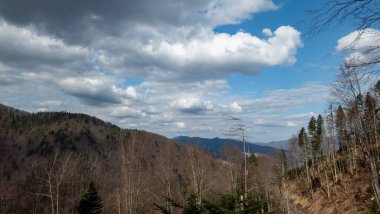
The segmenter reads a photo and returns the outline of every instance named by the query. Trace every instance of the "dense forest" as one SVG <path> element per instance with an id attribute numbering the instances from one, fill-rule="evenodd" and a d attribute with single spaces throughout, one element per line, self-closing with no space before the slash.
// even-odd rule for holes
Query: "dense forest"
<path id="1" fill-rule="evenodd" d="M 248 194 L 243 199 L 243 156 L 239 149 L 227 146 L 220 152 L 224 159 L 214 159 L 196 148 L 175 142 L 161 136 L 143 131 L 122 129 L 90 116 L 63 112 L 51 112 L 29 113 L 2 106 L 0 106 L 0 140 L 1 154 L 0 213 L 77 213 L 82 202 L 88 193 L 90 184 L 97 191 L 103 213 L 191 213 L 198 212 L 225 213 L 240 212 L 245 213 L 274 211 L 282 208 L 278 202 L 281 197 L 279 178 L 275 172 L 276 164 L 273 158 L 249 156 L 247 160 L 247 170 L 249 177 L 247 184 L 250 189 Z"/>

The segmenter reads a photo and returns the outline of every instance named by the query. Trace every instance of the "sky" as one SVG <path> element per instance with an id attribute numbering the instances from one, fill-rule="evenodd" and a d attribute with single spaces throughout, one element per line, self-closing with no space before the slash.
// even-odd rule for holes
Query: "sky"
<path id="1" fill-rule="evenodd" d="M 124 128 L 141 129 L 172 137 L 182 135 L 206 137 L 223 137 L 232 124 L 227 118 L 232 116 L 241 118 L 249 129 L 250 141 L 263 142 L 286 140 L 308 122 L 310 116 L 325 112 L 330 95 L 330 85 L 344 56 L 342 51 L 356 30 L 347 25 L 337 25 L 315 35 L 308 34 L 310 12 L 323 6 L 324 0 L 184 0 L 116 0 L 112 1 L 94 0 L 68 0 L 62 1 L 40 0 L 31 1 L 15 0 L 0 0 L 0 103 L 31 112 L 46 111 L 65 111 L 92 115 Z"/>

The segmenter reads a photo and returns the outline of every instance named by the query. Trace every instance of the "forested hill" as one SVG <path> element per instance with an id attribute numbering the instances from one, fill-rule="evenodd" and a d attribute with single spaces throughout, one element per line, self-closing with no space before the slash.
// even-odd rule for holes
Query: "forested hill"
<path id="1" fill-rule="evenodd" d="M 122 129 L 114 125 L 84 114 L 75 114 L 64 112 L 51 112 L 29 113 L 0 105 L 0 213 L 52 213 L 71 213 L 75 212 L 85 187 L 90 181 L 94 181 L 102 199 L 103 211 L 107 213 L 117 213 L 119 209 L 123 211 L 132 210 L 136 213 L 154 213 L 155 208 L 154 204 L 166 204 L 166 196 L 179 202 L 184 201 L 183 192 L 186 191 L 191 180 L 188 174 L 194 159 L 205 162 L 205 167 L 217 168 L 218 161 L 189 146 L 178 143 L 159 135 L 143 131 Z M 209 184 L 211 191 L 202 192 L 202 197 L 206 198 L 224 190 L 223 186 L 215 187 L 219 184 Z M 217 174 L 217 169 L 212 171 Z"/>

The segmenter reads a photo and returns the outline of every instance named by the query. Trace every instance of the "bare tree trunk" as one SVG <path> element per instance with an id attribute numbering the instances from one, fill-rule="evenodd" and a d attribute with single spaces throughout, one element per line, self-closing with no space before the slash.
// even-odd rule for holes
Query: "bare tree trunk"
<path id="1" fill-rule="evenodd" d="M 121 142 L 121 154 L 122 164 L 121 168 L 123 179 L 123 189 L 122 193 L 123 193 L 122 197 L 124 202 L 124 209 L 126 213 L 132 214 L 137 212 L 138 207 L 138 203 L 142 200 L 140 195 L 142 190 L 142 170 L 141 161 L 139 161 L 139 154 L 137 150 L 134 136 L 130 136 L 131 139 L 129 143 Z"/>
<path id="2" fill-rule="evenodd" d="M 326 169 L 325 172 L 326 185 L 327 189 L 326 187 L 327 191 L 327 195 L 329 199 L 330 198 L 330 194 L 329 181 Z"/>
<path id="3" fill-rule="evenodd" d="M 380 205 L 380 192 L 379 179 L 378 172 L 375 159 L 371 153 L 369 155 L 369 159 L 371 171 L 372 185 L 373 186 L 375 199 L 378 205 Z"/>
<path id="4" fill-rule="evenodd" d="M 191 171 L 192 177 L 191 182 L 197 198 L 197 204 L 200 205 L 202 201 L 203 197 L 203 189 L 205 184 L 206 174 L 206 167 L 205 163 L 197 157 L 197 152 L 198 152 L 195 148 L 191 148 L 190 155 L 189 153 Z"/>
<path id="5" fill-rule="evenodd" d="M 307 181 L 310 185 L 311 181 L 309 169 L 308 162 L 308 158 L 307 145 L 305 144 L 303 145 L 304 151 L 304 160 L 305 166 L 307 177 Z"/>
<path id="6" fill-rule="evenodd" d="M 244 151 L 244 196 L 246 200 L 247 196 L 247 181 L 248 175 L 247 166 L 247 162 L 246 145 L 245 134 L 246 133 L 242 132 L 242 136 Z"/>

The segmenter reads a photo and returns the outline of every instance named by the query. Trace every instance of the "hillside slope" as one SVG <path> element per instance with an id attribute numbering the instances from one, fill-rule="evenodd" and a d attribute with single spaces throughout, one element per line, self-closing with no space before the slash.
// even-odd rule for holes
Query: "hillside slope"
<path id="1" fill-rule="evenodd" d="M 208 167 L 214 167 L 218 162 L 205 154 L 185 145 L 177 143 L 162 136 L 144 131 L 123 129 L 111 124 L 87 115 L 58 112 L 29 113 L 0 105 L 0 213 L 50 213 L 57 208 L 62 213 L 74 213 L 84 188 L 89 181 L 95 181 L 103 201 L 103 211 L 110 213 L 115 213 L 121 210 L 132 210 L 138 213 L 156 213 L 153 203 L 162 204 L 166 202 L 165 197 L 169 197 L 179 201 L 183 201 L 183 192 L 188 191 L 190 182 L 188 174 L 194 159 L 204 161 Z M 204 198 L 224 190 L 223 187 L 217 187 L 204 192 Z"/>
<path id="2" fill-rule="evenodd" d="M 336 181 L 334 181 L 330 163 L 325 160 L 319 162 L 317 168 L 311 169 L 311 173 L 313 181 L 313 191 L 308 190 L 305 173 L 290 175 L 289 179 L 283 182 L 284 195 L 290 204 L 289 209 L 289 213 L 365 213 L 378 213 L 380 210 L 374 201 L 373 188 L 371 184 L 369 166 L 365 164 L 365 157 L 358 155 L 355 158 L 355 163 L 357 160 L 357 168 L 350 174 L 345 157 L 340 151 L 337 156 L 337 162 L 340 163 L 340 169 L 337 173 Z"/>

